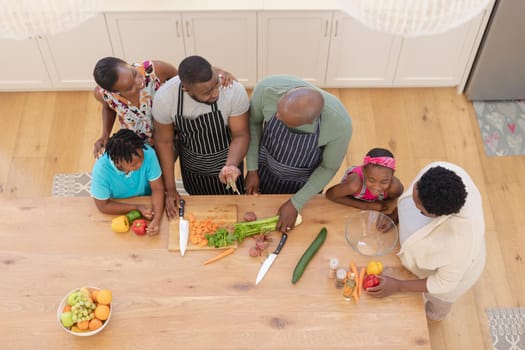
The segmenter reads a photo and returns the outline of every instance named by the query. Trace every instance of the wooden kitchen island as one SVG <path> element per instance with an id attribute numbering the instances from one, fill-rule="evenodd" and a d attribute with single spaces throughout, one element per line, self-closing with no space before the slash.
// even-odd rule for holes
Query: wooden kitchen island
<path id="1" fill-rule="evenodd" d="M 255 279 L 264 257 L 252 259 L 247 252 L 254 240 L 246 239 L 233 254 L 205 267 L 202 263 L 219 252 L 213 251 L 187 251 L 183 258 L 178 252 L 168 252 L 168 221 L 164 218 L 159 236 L 137 236 L 131 231 L 127 233 L 113 233 L 109 227 L 113 216 L 98 213 L 91 198 L 33 198 L 4 199 L 0 203 L 0 336 L 2 349 L 195 349 L 430 349 L 429 335 L 421 294 L 397 294 L 384 299 L 375 299 L 364 294 L 358 304 L 345 301 L 340 290 L 334 287 L 334 280 L 328 278 L 328 260 L 336 256 L 344 267 L 352 261 L 363 267 L 370 259 L 353 251 L 344 239 L 344 219 L 356 210 L 331 202 L 319 195 L 307 204 L 302 212 L 303 223 L 290 232 L 287 242 L 262 282 L 255 287 Z M 109 325 L 100 333 L 91 337 L 77 337 L 67 334 L 57 322 L 56 311 L 62 297 L 72 289 L 84 286 L 94 286 L 113 290 L 113 313 Z M 273 216 L 278 208 L 289 196 L 261 196 L 186 196 L 186 212 L 191 214 L 192 206 L 236 204 L 240 220 L 245 211 L 253 211 L 260 217 Z M 328 237 L 298 283 L 291 284 L 292 272 L 297 262 L 323 226 L 328 229 Z M 410 279 L 410 274 L 402 268 L 397 256 L 393 253 L 379 259 L 385 266 L 384 274 Z M 273 251 L 281 235 L 275 232 L 268 252 Z M 137 198 L 129 202 L 146 202 L 149 198 Z"/>

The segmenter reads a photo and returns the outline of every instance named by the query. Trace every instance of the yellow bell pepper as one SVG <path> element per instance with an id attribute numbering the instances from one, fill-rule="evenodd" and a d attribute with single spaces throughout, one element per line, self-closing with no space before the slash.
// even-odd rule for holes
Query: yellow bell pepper
<path id="1" fill-rule="evenodd" d="M 370 261 L 367 266 L 367 267 L 366 271 L 368 275 L 374 274 L 377 275 L 382 273 L 383 267 L 382 263 L 378 261 Z"/>
<path id="2" fill-rule="evenodd" d="M 124 214 L 113 219 L 111 225 L 111 229 L 115 232 L 121 233 L 128 232 L 129 230 L 129 221 L 128 219 Z"/>

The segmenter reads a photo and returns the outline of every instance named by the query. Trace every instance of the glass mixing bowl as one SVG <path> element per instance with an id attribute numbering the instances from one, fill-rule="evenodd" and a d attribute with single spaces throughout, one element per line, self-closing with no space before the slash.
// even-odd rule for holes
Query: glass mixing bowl
<path id="1" fill-rule="evenodd" d="M 398 241 L 398 230 L 391 218 L 379 212 L 370 210 L 366 210 L 352 215 L 346 220 L 345 231 L 345 236 L 346 240 L 353 249 L 363 255 L 368 256 L 380 256 L 388 254 L 392 252 L 396 246 Z"/>

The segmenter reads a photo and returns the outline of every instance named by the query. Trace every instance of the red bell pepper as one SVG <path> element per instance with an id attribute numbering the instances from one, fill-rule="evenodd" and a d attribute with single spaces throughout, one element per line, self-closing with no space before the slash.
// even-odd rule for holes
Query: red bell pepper
<path id="1" fill-rule="evenodd" d="M 132 230 L 138 235 L 145 235 L 146 233 L 147 223 L 145 219 L 137 219 L 133 221 L 132 226 Z"/>
<path id="2" fill-rule="evenodd" d="M 369 288 L 374 287 L 380 284 L 380 281 L 377 276 L 373 274 L 370 274 L 366 276 L 363 282 L 363 287 L 366 291 Z"/>

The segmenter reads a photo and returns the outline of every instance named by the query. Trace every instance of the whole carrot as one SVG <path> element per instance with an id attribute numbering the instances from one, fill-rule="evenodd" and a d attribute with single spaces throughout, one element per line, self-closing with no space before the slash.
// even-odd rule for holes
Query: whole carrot
<path id="1" fill-rule="evenodd" d="M 225 257 L 233 253 L 236 250 L 233 248 L 229 248 L 216 256 L 204 262 L 204 266 L 205 265 L 212 263 Z"/>
<path id="2" fill-rule="evenodd" d="M 366 268 L 364 267 L 363 266 L 360 270 L 359 277 L 358 292 L 358 296 L 361 297 L 361 295 L 363 287 L 364 275 L 365 277 Z"/>

